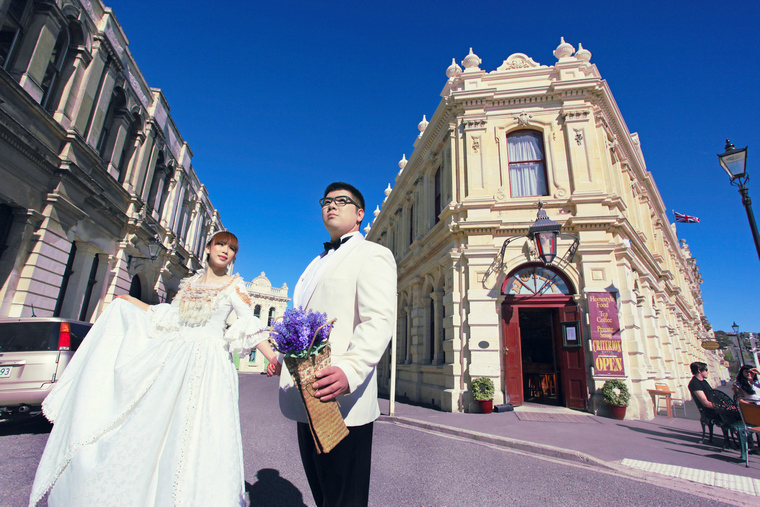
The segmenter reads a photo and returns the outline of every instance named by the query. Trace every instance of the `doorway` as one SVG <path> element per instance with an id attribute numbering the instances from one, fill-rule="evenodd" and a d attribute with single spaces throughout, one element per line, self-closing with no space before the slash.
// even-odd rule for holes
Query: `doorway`
<path id="1" fill-rule="evenodd" d="M 560 377 L 560 371 L 557 359 L 557 308 L 520 308 L 518 312 L 519 317 L 520 343 L 523 377 L 523 391 L 525 401 L 553 405 L 562 405 L 562 399 Z"/>
<path id="2" fill-rule="evenodd" d="M 501 292 L 505 297 L 502 306 L 502 324 L 504 389 L 510 403 L 517 406 L 529 401 L 584 410 L 588 408 L 589 393 L 587 386 L 588 366 L 585 359 L 583 329 L 580 309 L 573 296 L 576 292 L 565 276 L 555 268 L 535 264 L 517 267 L 504 281 Z"/>

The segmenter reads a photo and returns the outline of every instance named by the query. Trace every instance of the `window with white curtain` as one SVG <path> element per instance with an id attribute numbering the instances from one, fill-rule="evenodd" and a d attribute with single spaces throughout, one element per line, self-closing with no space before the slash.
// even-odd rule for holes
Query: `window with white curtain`
<path id="1" fill-rule="evenodd" d="M 509 173 L 511 193 L 512 197 L 547 195 L 545 164 L 542 136 L 540 132 L 524 130 L 509 134 L 507 139 L 508 143 Z"/>

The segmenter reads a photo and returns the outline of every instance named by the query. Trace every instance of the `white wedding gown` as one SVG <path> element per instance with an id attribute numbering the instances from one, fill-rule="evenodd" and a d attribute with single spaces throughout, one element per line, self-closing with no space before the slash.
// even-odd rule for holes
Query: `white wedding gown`
<path id="1" fill-rule="evenodd" d="M 243 462 L 238 403 L 238 377 L 230 354 L 249 350 L 267 337 L 262 324 L 253 314 L 243 280 L 238 275 L 222 287 L 196 283 L 200 274 L 183 281 L 173 303 L 153 306 L 146 312 L 125 300 L 114 300 L 93 326 L 58 383 L 43 403 L 44 415 L 54 423 L 33 484 L 29 505 L 35 505 L 50 488 L 49 505 L 72 506 L 245 506 Z M 234 309 L 238 319 L 226 330 L 226 320 Z"/>

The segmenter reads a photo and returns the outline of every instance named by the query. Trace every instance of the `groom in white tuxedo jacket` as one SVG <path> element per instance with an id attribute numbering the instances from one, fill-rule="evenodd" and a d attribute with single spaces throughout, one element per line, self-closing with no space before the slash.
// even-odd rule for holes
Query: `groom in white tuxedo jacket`
<path id="1" fill-rule="evenodd" d="M 396 265 L 393 255 L 387 248 L 366 240 L 359 231 L 365 213 L 363 196 L 354 186 L 338 182 L 328 185 L 320 202 L 323 222 L 332 240 L 324 245 L 325 251 L 311 262 L 298 281 L 294 291 L 294 306 L 326 313 L 329 319 L 337 319 L 330 336 L 332 365 L 317 373 L 316 396 L 324 400 L 337 399 L 349 433 L 330 453 L 318 454 L 308 426 L 303 403 L 284 364 L 280 382 L 280 407 L 285 416 L 298 422 L 298 440 L 303 465 L 317 506 L 322 507 L 367 505 L 370 479 L 373 422 L 380 414 L 377 399 L 376 366 L 386 349 L 395 325 Z"/>

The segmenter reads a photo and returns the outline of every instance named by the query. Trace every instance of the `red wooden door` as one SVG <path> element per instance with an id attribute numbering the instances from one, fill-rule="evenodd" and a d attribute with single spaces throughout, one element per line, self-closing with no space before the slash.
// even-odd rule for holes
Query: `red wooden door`
<path id="1" fill-rule="evenodd" d="M 582 325 L 571 326 L 577 330 L 576 345 L 569 345 L 563 342 L 562 330 L 560 330 L 560 352 L 559 357 L 561 373 L 561 381 L 565 404 L 568 408 L 587 409 L 588 400 L 587 377 L 587 370 L 582 335 Z M 559 309 L 560 317 L 560 325 L 563 326 L 576 321 L 580 323 L 580 308 L 573 302 Z"/>
<path id="2" fill-rule="evenodd" d="M 522 405 L 524 400 L 523 393 L 523 382 L 522 359 L 518 307 L 510 305 L 504 305 L 504 355 L 505 385 L 506 393 L 509 397 L 509 403 L 516 406 Z"/>

